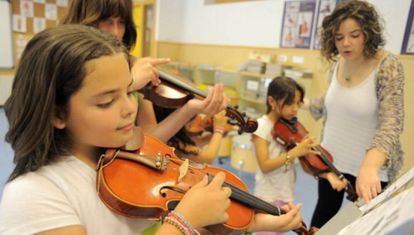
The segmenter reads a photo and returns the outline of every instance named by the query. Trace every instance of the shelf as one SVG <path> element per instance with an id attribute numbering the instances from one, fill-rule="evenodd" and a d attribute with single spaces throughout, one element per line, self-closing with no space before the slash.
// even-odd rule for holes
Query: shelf
<path id="1" fill-rule="evenodd" d="M 249 72 L 245 71 L 242 71 L 238 73 L 242 76 L 245 76 L 250 77 L 257 78 L 259 79 L 264 77 L 264 74 Z"/>
<path id="2" fill-rule="evenodd" d="M 264 100 L 255 99 L 247 98 L 240 96 L 239 99 L 240 101 L 244 101 L 253 103 L 255 104 L 264 105 L 266 104 Z"/>

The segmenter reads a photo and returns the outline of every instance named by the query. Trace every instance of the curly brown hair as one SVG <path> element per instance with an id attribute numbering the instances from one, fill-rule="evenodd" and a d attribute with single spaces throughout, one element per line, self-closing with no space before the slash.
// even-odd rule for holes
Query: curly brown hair
<path id="1" fill-rule="evenodd" d="M 369 3 L 365 1 L 355 0 L 348 0 L 339 4 L 332 13 L 323 19 L 320 35 L 321 53 L 323 57 L 329 61 L 335 61 L 338 51 L 335 45 L 335 35 L 343 21 L 347 19 L 353 19 L 358 22 L 365 37 L 365 45 L 363 53 L 366 58 L 371 58 L 375 55 L 379 48 L 385 45 L 385 40 L 383 34 L 383 24 L 382 20 L 373 6 Z"/>

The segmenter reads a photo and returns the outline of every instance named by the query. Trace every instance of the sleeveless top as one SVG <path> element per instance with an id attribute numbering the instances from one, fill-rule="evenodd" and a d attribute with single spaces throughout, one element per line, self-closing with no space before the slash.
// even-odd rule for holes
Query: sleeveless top
<path id="1" fill-rule="evenodd" d="M 375 77 L 376 69 L 370 73 L 368 77 L 359 84 L 353 87 L 343 87 L 337 80 L 337 64 L 333 74 L 331 83 L 325 97 L 325 105 L 329 118 L 325 121 L 324 138 L 321 145 L 331 153 L 334 159 L 335 166 L 342 172 L 356 176 L 365 156 L 366 151 L 370 146 L 376 130 L 378 109 L 378 101 L 375 92 Z M 386 172 L 383 168 L 380 172 L 381 181 L 389 181 Z"/>
<path id="2" fill-rule="evenodd" d="M 382 168 L 386 169 L 389 181 L 395 180 L 403 164 L 403 152 L 401 147 L 400 138 L 404 124 L 404 72 L 402 64 L 395 55 L 390 53 L 382 59 L 374 75 L 375 79 L 375 92 L 378 102 L 378 109 L 377 124 L 375 134 L 368 149 L 375 148 L 387 155 L 387 160 Z M 328 115 L 325 104 L 325 96 L 317 98 L 310 99 L 310 114 L 316 119 L 324 118 L 321 134 L 321 140 L 324 140 L 324 131 L 325 125 Z M 331 83 L 336 66 L 336 62 L 331 66 L 328 83 Z"/>

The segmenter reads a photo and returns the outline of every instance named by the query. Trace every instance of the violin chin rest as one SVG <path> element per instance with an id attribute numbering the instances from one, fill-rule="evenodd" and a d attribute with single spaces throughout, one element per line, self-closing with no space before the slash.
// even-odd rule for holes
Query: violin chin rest
<path id="1" fill-rule="evenodd" d="M 134 127 L 133 132 L 133 136 L 126 144 L 123 149 L 130 151 L 134 151 L 140 149 L 142 146 L 144 142 L 144 134 L 142 128 L 138 127 Z"/>

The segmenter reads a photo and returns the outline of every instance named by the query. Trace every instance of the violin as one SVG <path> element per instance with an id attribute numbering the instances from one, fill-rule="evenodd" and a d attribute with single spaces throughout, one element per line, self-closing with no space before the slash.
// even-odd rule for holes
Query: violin
<path id="1" fill-rule="evenodd" d="M 197 136 L 201 135 L 204 132 L 213 132 L 214 130 L 214 122 L 213 117 L 207 118 L 206 116 L 202 115 L 196 115 L 196 116 L 186 128 L 186 130 L 190 135 Z M 224 127 L 224 134 L 228 133 L 229 131 L 233 130 L 233 126 L 231 123 L 227 123 Z"/>
<path id="2" fill-rule="evenodd" d="M 169 108 L 178 108 L 182 106 L 191 99 L 196 98 L 207 98 L 207 93 L 195 87 L 193 83 L 176 75 L 172 75 L 160 69 L 159 72 L 159 77 L 162 82 L 159 86 L 155 86 L 149 83 L 139 91 L 143 94 L 145 98 L 151 101 L 160 107 Z M 239 112 L 236 107 L 228 106 L 226 108 L 226 114 L 234 124 L 239 126 L 239 134 L 246 132 L 251 133 L 255 131 L 258 126 L 257 121 L 250 118 L 244 113 Z"/>
<path id="3" fill-rule="evenodd" d="M 146 135 L 145 134 L 142 147 L 134 151 L 129 151 L 117 149 L 107 149 L 100 159 L 98 164 L 96 185 L 99 196 L 106 206 L 115 212 L 124 216 L 151 219 L 159 219 L 169 211 L 174 209 L 184 195 L 187 190 L 200 181 L 207 175 L 210 181 L 218 172 L 224 172 L 226 176 L 226 181 L 223 185 L 232 189 L 231 199 L 231 204 L 228 210 L 229 219 L 223 224 L 212 225 L 205 228 L 216 234 L 224 234 L 237 233 L 248 228 L 253 219 L 256 212 L 262 212 L 274 215 L 283 215 L 285 211 L 252 195 L 247 192 L 248 188 L 239 178 L 229 171 L 202 164 L 182 160 L 175 155 L 174 148 L 168 146 L 156 138 Z M 297 234 L 308 234 L 306 226 L 302 221 L 302 227 L 296 230 Z"/>
<path id="4" fill-rule="evenodd" d="M 272 131 L 272 135 L 276 142 L 282 145 L 287 151 L 293 148 L 309 133 L 296 117 L 290 120 L 282 119 L 275 123 Z M 333 165 L 333 158 L 331 154 L 325 149 L 321 145 L 317 145 L 311 149 L 318 154 L 310 153 L 306 155 L 299 158 L 299 160 L 304 170 L 308 173 L 315 176 L 325 172 L 332 172 L 342 180 L 346 177 Z M 352 185 L 351 185 L 349 181 L 345 189 L 347 193 L 347 199 L 353 202 L 357 200 L 358 197 Z"/>

